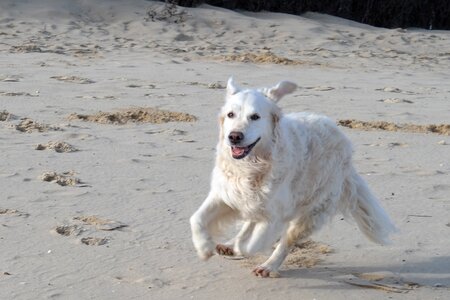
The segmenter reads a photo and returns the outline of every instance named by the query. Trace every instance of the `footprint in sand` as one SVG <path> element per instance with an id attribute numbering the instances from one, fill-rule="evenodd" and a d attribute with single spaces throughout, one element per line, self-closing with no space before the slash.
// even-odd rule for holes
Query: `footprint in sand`
<path id="1" fill-rule="evenodd" d="M 401 293 L 406 293 L 421 286 L 417 283 L 405 280 L 401 275 L 387 271 L 383 272 L 361 273 L 357 273 L 350 275 L 343 281 L 348 284 L 364 288 L 376 289 L 381 290 L 388 292 Z"/>
<path id="2" fill-rule="evenodd" d="M 310 88 L 315 91 L 330 91 L 335 89 L 334 87 L 326 86 L 319 86 L 315 87 Z"/>
<path id="3" fill-rule="evenodd" d="M 77 237 L 81 235 L 87 235 L 89 236 L 81 237 L 78 241 L 82 244 L 92 246 L 99 246 L 107 244 L 111 239 L 108 237 L 98 237 L 92 236 L 98 231 L 113 231 L 121 229 L 128 226 L 124 223 L 112 220 L 99 217 L 94 215 L 88 216 L 77 216 L 72 218 L 71 224 L 66 224 L 58 226 L 52 231 L 60 235 L 68 237 L 72 236 Z"/>
<path id="4" fill-rule="evenodd" d="M 109 239 L 105 237 L 106 238 L 104 238 L 86 237 L 85 238 L 81 238 L 80 242 L 86 245 L 93 246 L 100 246 L 105 244 L 108 243 Z"/>
<path id="5" fill-rule="evenodd" d="M 154 130 L 146 131 L 145 133 L 150 135 L 155 134 L 166 133 L 172 136 L 179 136 L 179 135 L 183 136 L 187 134 L 188 132 L 183 130 L 175 129 L 171 129 L 169 130 Z"/>
<path id="6" fill-rule="evenodd" d="M 147 285 L 149 289 L 157 288 L 161 288 L 172 285 L 170 284 L 172 283 L 168 280 L 163 279 L 159 278 L 155 278 L 154 276 L 147 276 L 139 278 L 138 278 L 131 282 L 135 283 Z"/>
<path id="7" fill-rule="evenodd" d="M 35 148 L 35 150 L 53 150 L 59 153 L 63 153 L 74 152 L 78 151 L 78 149 L 71 145 L 67 143 L 63 142 L 54 142 L 50 141 L 46 144 L 38 144 Z"/>
<path id="8" fill-rule="evenodd" d="M 172 283 L 168 280 L 163 279 L 155 277 L 154 276 L 154 275 L 139 277 L 141 276 L 133 276 L 127 275 L 129 276 L 114 276 L 113 278 L 121 283 L 135 284 L 139 284 L 144 285 L 148 287 L 148 289 L 161 288 L 172 285 L 170 284 Z"/>
<path id="9" fill-rule="evenodd" d="M 208 84 L 207 83 L 203 83 L 195 81 L 190 81 L 192 82 L 179 82 L 182 83 L 193 86 L 203 86 L 208 88 L 209 89 L 225 89 L 226 87 L 220 82 L 212 82 Z"/>
<path id="10" fill-rule="evenodd" d="M 126 87 L 131 88 L 140 88 L 151 89 L 155 89 L 156 87 L 156 85 L 152 84 L 145 85 L 133 84 L 128 84 L 130 85 L 126 85 Z"/>
<path id="11" fill-rule="evenodd" d="M 214 82 L 210 83 L 206 86 L 210 89 L 226 89 L 224 88 L 226 87 L 219 82 Z"/>
<path id="12" fill-rule="evenodd" d="M 65 172 L 61 174 L 52 171 L 50 172 L 45 172 L 41 175 L 39 177 L 42 181 L 53 182 L 51 183 L 56 183 L 61 186 L 74 186 L 78 185 L 82 183 L 80 179 L 79 179 L 73 176 L 76 174 L 72 171 Z"/>
<path id="13" fill-rule="evenodd" d="M 388 92 L 397 93 L 401 93 L 402 91 L 401 89 L 393 87 L 384 87 L 386 88 L 377 89 L 375 90 L 380 91 Z"/>
<path id="14" fill-rule="evenodd" d="M 170 130 L 155 130 L 147 131 L 144 133 L 149 134 L 166 134 L 170 136 L 185 136 L 189 133 L 187 131 L 176 129 L 172 129 Z M 198 141 L 191 139 L 179 138 L 175 140 L 180 143 L 194 143 Z"/>
<path id="15" fill-rule="evenodd" d="M 392 143 L 388 143 L 387 146 L 387 147 L 391 149 L 397 147 L 408 147 L 410 146 L 406 143 L 398 142 L 390 142 Z"/>
<path id="16" fill-rule="evenodd" d="M 89 58 L 93 58 L 100 57 L 99 51 L 97 49 L 70 49 L 69 51 L 72 55 L 76 57 Z M 98 49 L 100 49 L 99 47 Z"/>
<path id="17" fill-rule="evenodd" d="M 111 95 L 101 96 L 96 96 L 87 95 L 83 96 L 76 96 L 76 98 L 88 100 L 113 100 L 117 99 L 116 97 Z"/>
<path id="18" fill-rule="evenodd" d="M 415 95 L 416 93 L 408 91 L 404 91 L 398 88 L 394 87 L 385 87 L 383 88 L 375 89 L 376 91 L 380 91 L 394 93 L 398 93 L 411 95 Z"/>
<path id="19" fill-rule="evenodd" d="M 0 82 L 19 82 L 21 78 L 20 76 L 12 75 L 0 75 Z"/>
<path id="20" fill-rule="evenodd" d="M 38 93 L 34 94 L 32 94 L 25 92 L 8 92 L 0 91 L 0 96 L 20 96 L 35 97 L 39 97 L 39 95 Z"/>
<path id="21" fill-rule="evenodd" d="M 11 119 L 12 117 L 12 116 L 8 111 L 4 110 L 2 111 L 0 111 L 0 121 L 7 121 Z"/>
<path id="22" fill-rule="evenodd" d="M 83 228 L 77 225 L 62 225 L 58 226 L 53 230 L 57 233 L 64 236 L 77 236 L 81 234 L 83 230 Z"/>
<path id="23" fill-rule="evenodd" d="M 96 227 L 96 229 L 106 231 L 110 231 L 120 229 L 126 227 L 127 227 L 127 225 L 123 223 L 117 221 L 106 219 L 104 219 L 94 215 L 90 215 L 92 216 L 79 216 L 72 218 L 75 220 L 81 221 L 82 222 L 86 225 L 91 225 Z"/>
<path id="24" fill-rule="evenodd" d="M 61 226 L 57 226 L 54 230 L 57 234 L 68 237 L 71 236 L 78 236 L 84 232 L 85 230 L 82 226 L 76 225 L 59 225 Z M 107 237 L 100 238 L 92 237 L 84 237 L 80 239 L 80 243 L 87 245 L 93 245 L 98 246 L 106 244 L 109 240 Z"/>
<path id="25" fill-rule="evenodd" d="M 388 104 L 405 103 L 411 104 L 414 103 L 413 101 L 404 99 L 396 98 L 389 98 L 385 99 L 377 100 L 380 102 L 388 103 Z"/>
<path id="26" fill-rule="evenodd" d="M 5 208 L 7 209 L 1 208 L 0 209 L 0 215 L 9 216 L 15 216 L 28 217 L 29 215 L 30 214 L 26 213 L 13 209 L 11 209 Z"/>
<path id="27" fill-rule="evenodd" d="M 96 82 L 90 79 L 76 76 L 52 76 L 50 78 L 65 82 L 83 84 L 91 84 Z"/>
<path id="28" fill-rule="evenodd" d="M 28 118 L 24 118 L 18 125 L 15 125 L 12 127 L 21 132 L 30 133 L 35 131 L 40 132 L 45 132 L 51 130 L 62 130 L 62 129 L 56 126 L 45 124 L 39 123 Z"/>
<path id="29" fill-rule="evenodd" d="M 12 53 L 26 53 L 39 52 L 43 52 L 41 48 L 34 44 L 23 44 L 25 45 L 13 46 L 11 47 L 9 51 Z"/>

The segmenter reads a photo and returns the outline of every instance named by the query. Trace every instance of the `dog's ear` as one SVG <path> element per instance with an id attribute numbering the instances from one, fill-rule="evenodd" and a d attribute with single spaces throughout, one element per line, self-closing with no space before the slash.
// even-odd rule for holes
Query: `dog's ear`
<path id="1" fill-rule="evenodd" d="M 281 111 L 275 111 L 271 113 L 272 121 L 272 141 L 276 142 L 279 138 L 280 134 L 280 130 L 279 123 L 281 116 Z"/>
<path id="2" fill-rule="evenodd" d="M 272 121 L 274 128 L 277 125 L 280 119 L 280 117 L 279 113 L 273 112 L 272 115 Z"/>
<path id="3" fill-rule="evenodd" d="M 226 90 L 227 88 L 227 95 L 233 95 L 239 92 L 240 90 L 240 89 L 235 83 L 232 76 L 228 80 Z"/>
<path id="4" fill-rule="evenodd" d="M 293 92 L 297 88 L 297 84 L 287 81 L 281 81 L 274 87 L 267 89 L 264 90 L 266 96 L 275 102 L 277 102 L 284 96 Z"/>
<path id="5" fill-rule="evenodd" d="M 272 118 L 272 122 L 275 128 L 276 125 L 277 126 L 278 123 L 281 118 L 282 114 L 281 110 L 278 106 L 274 106 L 272 111 L 271 114 Z"/>
<path id="6" fill-rule="evenodd" d="M 221 115 L 220 114 L 218 119 L 219 127 L 219 142 L 221 143 L 224 136 L 224 132 L 223 127 L 224 120 L 225 118 Z"/>

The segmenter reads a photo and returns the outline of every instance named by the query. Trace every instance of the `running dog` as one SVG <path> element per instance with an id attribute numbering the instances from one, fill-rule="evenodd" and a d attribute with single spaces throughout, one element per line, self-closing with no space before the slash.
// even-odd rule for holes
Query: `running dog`
<path id="1" fill-rule="evenodd" d="M 324 116 L 310 113 L 299 113 L 283 114 L 276 103 L 284 96 L 293 92 L 297 86 L 293 82 L 283 81 L 271 88 L 255 89 L 240 89 L 230 77 L 226 90 L 226 101 L 219 114 L 220 133 L 209 194 L 203 203 L 190 219 L 193 243 L 200 258 L 206 260 L 216 253 L 223 255 L 251 255 L 276 245 L 270 257 L 252 271 L 256 276 L 271 277 L 278 275 L 278 270 L 294 244 L 305 240 L 314 232 L 318 230 L 338 212 L 352 216 L 359 228 L 367 238 L 376 243 L 385 244 L 390 233 L 395 232 L 395 227 L 361 176 L 357 174 L 352 163 L 352 145 L 333 121 Z M 240 220 L 244 223 L 238 234 L 226 244 L 219 244 L 215 242 L 227 226 Z"/>

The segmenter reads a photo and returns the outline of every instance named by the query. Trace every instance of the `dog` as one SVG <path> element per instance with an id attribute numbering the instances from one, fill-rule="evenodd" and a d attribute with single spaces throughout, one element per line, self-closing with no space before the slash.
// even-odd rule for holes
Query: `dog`
<path id="1" fill-rule="evenodd" d="M 329 221 L 338 211 L 347 216 L 351 215 L 362 232 L 369 240 L 381 244 L 386 244 L 391 233 L 396 231 L 395 226 L 370 190 L 363 178 L 356 172 L 352 162 L 352 144 L 335 123 L 325 116 L 306 112 L 283 114 L 277 103 L 282 97 L 295 91 L 297 85 L 288 81 L 282 81 L 272 88 L 252 89 L 241 89 L 230 77 L 226 89 L 226 101 L 219 114 L 219 138 L 209 194 L 199 208 L 190 218 L 193 244 L 200 258 L 206 260 L 215 254 L 247 256 L 275 247 L 269 258 L 253 270 L 254 275 L 262 277 L 279 277 L 278 270 L 288 254 L 292 246 L 303 241 Z M 224 244 L 215 243 L 228 226 L 238 221 L 244 222 L 236 237 Z"/>

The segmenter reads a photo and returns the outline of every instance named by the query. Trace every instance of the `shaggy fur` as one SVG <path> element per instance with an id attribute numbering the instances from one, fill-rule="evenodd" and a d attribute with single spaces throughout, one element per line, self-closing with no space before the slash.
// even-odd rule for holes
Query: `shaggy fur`
<path id="1" fill-rule="evenodd" d="M 361 231 L 372 241 L 382 244 L 388 242 L 388 235 L 395 230 L 394 225 L 370 191 L 366 183 L 356 172 L 352 165 L 352 150 L 351 143 L 331 120 L 323 116 L 309 113 L 298 113 L 283 115 L 276 102 L 297 88 L 294 83 L 284 81 L 272 88 L 241 90 L 230 77 L 228 82 L 226 101 L 219 115 L 220 133 L 210 191 L 205 201 L 190 219 L 193 243 L 201 259 L 207 259 L 216 253 L 226 255 L 250 255 L 269 248 L 279 241 L 268 260 L 253 270 L 254 274 L 263 277 L 275 275 L 293 245 L 305 239 L 318 230 L 339 211 L 354 218 Z M 215 240 L 227 225 L 238 220 L 244 221 L 242 228 L 235 238 L 224 245 L 216 244 Z"/>

